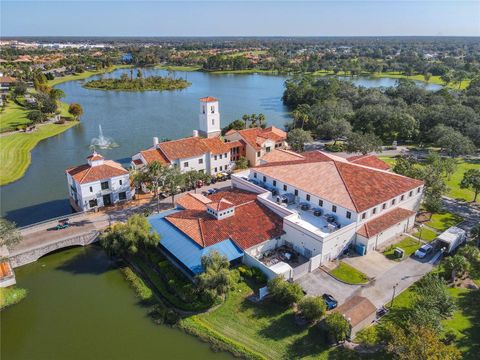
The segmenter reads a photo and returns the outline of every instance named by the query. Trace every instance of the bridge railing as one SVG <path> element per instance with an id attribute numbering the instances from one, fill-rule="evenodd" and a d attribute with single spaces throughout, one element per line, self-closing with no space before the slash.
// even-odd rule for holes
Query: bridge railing
<path id="1" fill-rule="evenodd" d="M 34 227 L 49 223 L 53 221 L 58 221 L 66 218 L 70 219 L 84 216 L 89 213 L 87 212 L 81 212 L 77 213 L 74 213 L 56 217 L 37 222 L 20 227 L 16 228 L 20 231 L 28 229 Z"/>

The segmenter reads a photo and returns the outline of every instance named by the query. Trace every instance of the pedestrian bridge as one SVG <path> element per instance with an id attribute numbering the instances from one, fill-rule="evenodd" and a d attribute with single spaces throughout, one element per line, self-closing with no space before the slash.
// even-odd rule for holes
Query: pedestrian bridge
<path id="1" fill-rule="evenodd" d="M 64 238 L 58 238 L 34 244 L 31 246 L 11 250 L 9 258 L 10 264 L 14 268 L 37 261 L 41 257 L 51 252 L 64 248 L 74 246 L 85 246 L 97 241 L 99 232 L 95 230 L 91 230 L 85 233 L 79 234 Z"/>

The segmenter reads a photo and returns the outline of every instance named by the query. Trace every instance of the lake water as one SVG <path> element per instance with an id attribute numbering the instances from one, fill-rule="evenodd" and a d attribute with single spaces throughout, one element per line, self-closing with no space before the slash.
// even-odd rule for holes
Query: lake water
<path id="1" fill-rule="evenodd" d="M 67 359 L 71 360 L 102 359 L 130 360 L 135 359 L 201 359 L 224 360 L 233 358 L 228 353 L 213 353 L 207 345 L 177 329 L 155 324 L 147 314 L 149 310 L 141 305 L 120 272 L 102 250 L 93 246 L 83 248 L 73 248 L 49 255 L 32 264 L 15 269 L 18 286 L 28 289 L 28 295 L 23 301 L 1 312 L 0 358 L 7 360 L 40 360 Z"/>
<path id="2" fill-rule="evenodd" d="M 0 188 L 1 202 L 1 215 L 23 225 L 50 218 L 67 214 L 71 211 L 67 198 L 67 188 L 64 170 L 68 167 L 84 163 L 93 137 L 98 137 L 98 126 L 102 126 L 104 135 L 113 138 L 119 147 L 100 151 L 106 158 L 114 159 L 128 166 L 132 155 L 151 146 L 153 136 L 172 139 L 192 135 L 192 130 L 198 127 L 198 98 L 209 95 L 216 97 L 220 100 L 220 112 L 223 126 L 247 113 L 265 113 L 268 124 L 282 127 L 289 119 L 286 107 L 282 103 L 281 98 L 286 77 L 255 74 L 249 75 L 225 74 L 209 74 L 201 72 L 177 72 L 175 76 L 184 77 L 193 84 L 189 88 L 177 91 L 152 92 L 125 92 L 93 90 L 82 88 L 82 81 L 74 81 L 57 85 L 68 95 L 62 100 L 68 103 L 77 102 L 83 106 L 85 112 L 80 124 L 55 137 L 44 140 L 32 152 L 32 162 L 24 177 L 13 183 Z M 355 78 L 352 83 L 367 87 L 394 86 L 397 80 L 385 78 L 378 79 L 364 78 Z M 144 71 L 144 75 L 165 75 L 166 71 L 150 69 Z M 111 77 L 118 77 L 123 73 L 130 73 L 126 68 L 102 76 Z M 426 88 L 436 90 L 438 85 L 428 84 Z M 102 77 L 96 76 L 90 79 Z"/>

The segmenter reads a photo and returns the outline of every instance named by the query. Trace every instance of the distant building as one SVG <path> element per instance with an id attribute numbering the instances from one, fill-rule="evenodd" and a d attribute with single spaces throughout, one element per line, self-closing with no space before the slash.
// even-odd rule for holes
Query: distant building
<path id="1" fill-rule="evenodd" d="M 230 142 L 240 141 L 244 146 L 244 152 L 250 166 L 255 166 L 260 164 L 260 159 L 266 154 L 276 149 L 285 149 L 288 145 L 286 141 L 287 137 L 286 132 L 273 126 L 263 129 L 258 127 L 240 130 L 236 130 L 232 129 L 225 134 L 225 141 Z"/>
<path id="2" fill-rule="evenodd" d="M 111 160 L 106 160 L 99 154 L 94 151 L 91 155 L 87 157 L 88 163 L 82 165 L 70 168 L 66 170 L 67 178 L 69 189 L 69 199 L 72 206 L 76 211 L 86 211 L 115 204 L 119 202 L 131 200 L 134 195 L 134 188 L 131 188 L 129 172 L 118 163 Z"/>
<path id="3" fill-rule="evenodd" d="M 7 76 L 0 76 L 0 90 L 7 90 L 9 89 L 16 83 L 17 79 L 13 77 Z"/>

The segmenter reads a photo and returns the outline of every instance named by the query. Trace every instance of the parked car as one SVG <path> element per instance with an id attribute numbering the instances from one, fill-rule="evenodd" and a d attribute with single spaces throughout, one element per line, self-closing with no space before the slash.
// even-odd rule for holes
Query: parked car
<path id="1" fill-rule="evenodd" d="M 207 190 L 208 195 L 212 195 L 218 192 L 218 189 L 216 188 L 212 188 Z"/>
<path id="2" fill-rule="evenodd" d="M 322 297 L 324 300 L 327 307 L 327 310 L 331 310 L 337 307 L 338 303 L 338 301 L 331 295 L 326 293 L 322 295 Z"/>
<path id="3" fill-rule="evenodd" d="M 418 258 L 422 259 L 432 252 L 433 248 L 430 244 L 423 244 L 419 249 L 415 251 L 415 256 Z"/>

